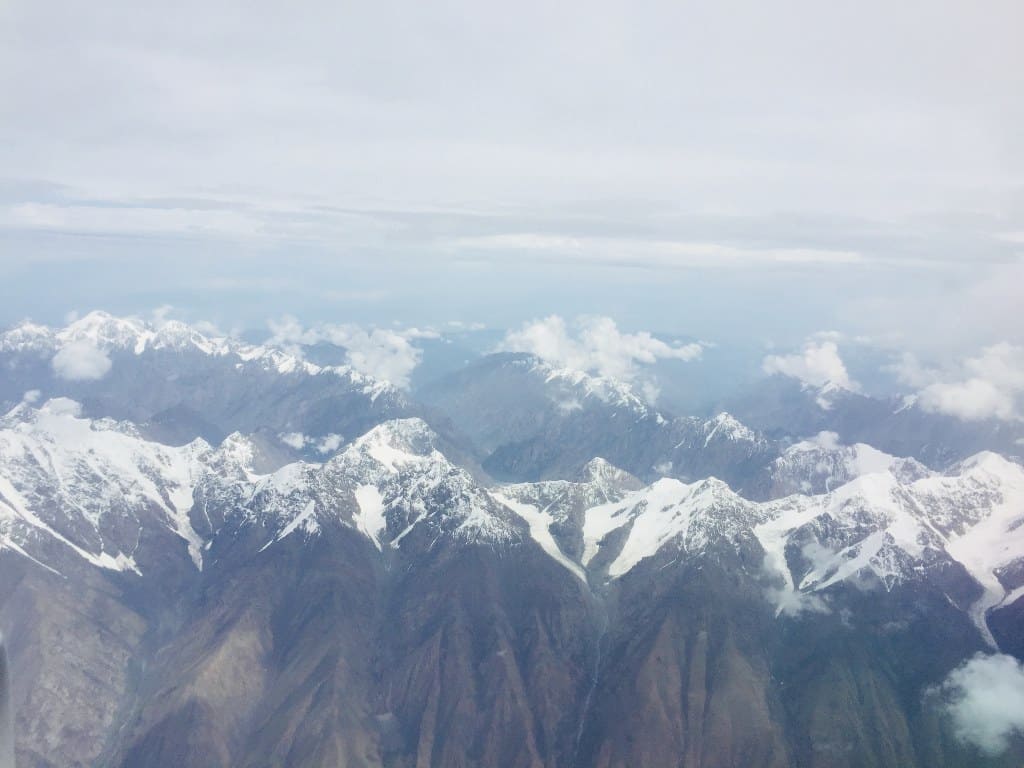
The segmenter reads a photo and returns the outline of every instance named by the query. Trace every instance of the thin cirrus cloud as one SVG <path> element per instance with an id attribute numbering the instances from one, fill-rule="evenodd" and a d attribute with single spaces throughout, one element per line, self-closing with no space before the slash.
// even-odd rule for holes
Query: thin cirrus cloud
<path id="1" fill-rule="evenodd" d="M 865 256 L 855 251 L 838 249 L 787 247 L 762 248 L 737 246 L 711 242 L 695 242 L 622 238 L 573 237 L 526 233 L 522 234 L 501 234 L 453 240 L 451 246 L 458 251 L 467 254 L 507 253 L 512 252 L 543 259 L 558 258 L 582 264 L 601 264 L 666 269 L 703 267 L 712 268 L 738 268 L 756 265 L 847 265 L 865 263 Z"/>
<path id="2" fill-rule="evenodd" d="M 699 342 L 680 344 L 670 344 L 645 331 L 634 333 L 622 332 L 613 319 L 606 317 L 580 317 L 571 326 L 561 316 L 552 315 L 545 318 L 526 323 L 518 329 L 508 332 L 498 348 L 503 351 L 529 353 L 554 366 L 594 373 L 628 382 L 635 379 L 641 366 L 672 359 L 688 362 L 701 358 L 705 345 Z"/>

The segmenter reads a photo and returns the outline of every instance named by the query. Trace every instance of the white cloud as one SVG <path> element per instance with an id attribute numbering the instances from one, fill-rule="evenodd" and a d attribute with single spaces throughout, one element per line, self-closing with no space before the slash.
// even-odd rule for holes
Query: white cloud
<path id="1" fill-rule="evenodd" d="M 483 330 L 487 327 L 484 323 L 478 322 L 469 322 L 458 320 L 449 320 L 446 324 L 448 327 L 456 331 L 476 331 Z"/>
<path id="2" fill-rule="evenodd" d="M 40 409 L 51 414 L 78 417 L 82 414 L 82 408 L 81 404 L 74 400 L 64 397 L 57 397 L 49 400 L 44 403 Z"/>
<path id="3" fill-rule="evenodd" d="M 582 317 L 577 319 L 571 332 L 562 316 L 553 315 L 546 318 L 524 324 L 519 330 L 509 332 L 499 346 L 500 350 L 530 353 L 555 366 L 590 372 L 630 382 L 637 376 L 637 365 L 650 365 L 661 359 L 692 361 L 701 357 L 704 345 L 698 342 L 671 345 L 644 331 L 632 334 L 621 332 L 613 319 L 606 317 Z M 649 387 L 647 393 L 657 395 Z"/>
<path id="4" fill-rule="evenodd" d="M 989 755 L 997 755 L 1005 751 L 1013 734 L 1024 734 L 1024 666 L 1012 656 L 1000 654 L 988 655 L 979 653 L 949 674 L 938 692 L 944 696 L 946 710 L 952 719 L 955 735 L 962 741 L 973 744 Z"/>
<path id="5" fill-rule="evenodd" d="M 283 433 L 279 436 L 282 443 L 296 450 L 300 450 L 305 446 L 307 439 L 304 434 L 296 432 L 289 433 Z"/>
<path id="6" fill-rule="evenodd" d="M 109 371 L 112 365 L 110 358 L 102 351 L 88 341 L 76 341 L 66 345 L 57 352 L 51 361 L 51 366 L 57 376 L 63 379 L 75 381 L 96 380 L 103 378 Z"/>
<path id="7" fill-rule="evenodd" d="M 36 389 L 32 389 L 26 391 L 23 395 L 22 402 L 28 404 L 32 404 L 37 402 L 40 398 L 41 394 L 40 390 Z"/>
<path id="8" fill-rule="evenodd" d="M 301 450 L 307 447 L 311 447 L 321 454 L 329 454 L 335 452 L 341 445 L 343 441 L 343 436 L 335 433 L 330 433 L 319 438 L 313 437 L 298 432 L 280 433 L 279 438 L 283 444 L 295 450 Z"/>
<path id="9" fill-rule="evenodd" d="M 322 454 L 328 454 L 337 451 L 343 441 L 343 437 L 339 434 L 333 433 L 324 436 L 316 442 L 317 451 Z"/>
<path id="10" fill-rule="evenodd" d="M 193 210 L 178 208 L 160 208 L 70 205 L 65 206 L 41 203 L 25 203 L 11 207 L 3 212 L 1 220 L 11 225 L 44 230 L 69 231 L 79 233 L 104 233 L 155 234 L 159 233 L 249 236 L 258 234 L 262 225 L 259 221 L 233 211 Z"/>
<path id="11" fill-rule="evenodd" d="M 763 358 L 762 369 L 769 374 L 780 374 L 797 379 L 805 384 L 816 386 L 835 385 L 844 389 L 856 391 L 860 386 L 851 379 L 839 353 L 837 344 L 833 340 L 817 341 L 812 340 L 806 343 L 801 352 L 788 355 L 770 355 Z"/>
<path id="12" fill-rule="evenodd" d="M 939 370 L 923 366 L 914 355 L 905 354 L 895 369 L 902 382 L 918 388 L 916 403 L 924 410 L 949 414 L 966 421 L 993 418 L 1007 420 L 1022 418 L 1021 400 L 1024 395 L 1024 347 L 1003 342 L 984 348 L 978 356 L 968 358 L 951 370 Z"/>
<path id="13" fill-rule="evenodd" d="M 411 343 L 418 339 L 438 338 L 439 334 L 433 330 L 416 328 L 398 329 L 375 328 L 368 330 L 352 324 L 321 324 L 306 329 L 295 317 L 287 316 L 269 323 L 272 334 L 269 343 L 286 348 L 294 354 L 301 356 L 303 347 L 321 342 L 328 342 L 345 348 L 349 365 L 359 372 L 404 388 L 409 387 L 409 376 L 422 359 L 422 351 Z"/>

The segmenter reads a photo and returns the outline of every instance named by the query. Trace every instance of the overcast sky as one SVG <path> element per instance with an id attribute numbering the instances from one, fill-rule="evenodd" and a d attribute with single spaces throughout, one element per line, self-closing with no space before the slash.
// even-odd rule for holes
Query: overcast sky
<path id="1" fill-rule="evenodd" d="M 609 315 L 624 327 L 683 333 L 714 341 L 749 336 L 790 344 L 825 328 L 857 333 L 918 350 L 976 350 L 986 344 L 1024 341 L 1024 45 L 1024 3 L 1006 2 L 620 2 L 273 3 L 8 0 L 0 5 L 0 267 L 5 288 L 0 321 L 57 319 L 70 309 L 136 311 L 168 302 L 225 324 L 254 323 L 288 312 L 312 321 L 441 323 L 452 319 L 510 326 L 551 313 Z"/>

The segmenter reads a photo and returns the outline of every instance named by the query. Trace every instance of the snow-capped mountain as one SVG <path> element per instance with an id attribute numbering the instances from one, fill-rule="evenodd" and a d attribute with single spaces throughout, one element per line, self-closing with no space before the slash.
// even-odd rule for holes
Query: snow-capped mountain
<path id="1" fill-rule="evenodd" d="M 183 444 L 199 436 L 214 444 L 233 432 L 258 433 L 275 442 L 284 454 L 318 459 L 325 455 L 321 448 L 338 446 L 384 420 L 411 414 L 412 406 L 404 394 L 391 384 L 371 378 L 348 366 L 319 366 L 274 347 L 248 344 L 226 336 L 210 335 L 175 320 L 154 324 L 95 311 L 59 329 L 24 322 L 0 335 L 0 363 L 6 375 L 0 380 L 0 402 L 8 411 L 24 398 L 45 400 L 64 396 L 81 403 L 85 415 L 131 421 L 145 434 L 162 441 Z"/>
<path id="2" fill-rule="evenodd" d="M 35 407 L 23 403 L 0 419 L 0 546 L 15 550 L 49 568 L 60 569 L 60 550 L 66 547 L 90 563 L 107 569 L 139 571 L 137 556 L 143 550 L 170 546 L 164 533 L 178 538 L 196 568 L 202 568 L 204 538 L 193 524 L 194 515 L 203 513 L 196 503 L 197 494 L 203 495 L 205 509 L 214 498 L 222 506 L 231 495 L 226 489 L 250 482 L 253 447 L 244 437 L 232 436 L 217 450 L 200 439 L 181 447 L 167 446 L 144 439 L 132 424 L 105 419 L 82 418 L 80 404 L 66 398 L 55 398 Z"/>
<path id="3" fill-rule="evenodd" d="M 294 533 L 305 537 L 317 535 L 325 524 L 339 523 L 354 528 L 366 536 L 378 550 L 401 547 L 408 537 L 418 540 L 448 536 L 459 539 L 502 544 L 522 538 L 513 516 L 478 485 L 467 471 L 451 463 L 436 447 L 438 438 L 422 420 L 414 418 L 384 423 L 357 439 L 348 448 L 323 465 L 290 464 L 256 482 L 241 514 L 244 524 L 265 528 L 269 539 L 264 548 Z"/>
<path id="4" fill-rule="evenodd" d="M 542 515 L 548 531 L 531 528 L 539 544 L 550 550 L 543 536 L 573 520 L 583 547 L 558 550 L 594 574 L 617 578 L 654 557 L 696 558 L 717 547 L 750 548 L 756 539 L 766 577 L 783 587 L 770 590 L 779 612 L 824 605 L 819 596 L 838 583 L 874 581 L 887 591 L 899 583 L 925 580 L 960 566 L 981 593 L 962 605 L 988 641 L 995 645 L 985 619 L 989 610 L 1014 603 L 1024 591 L 1024 468 L 993 453 L 979 454 L 940 476 L 899 461 L 881 461 L 883 454 L 852 445 L 850 455 L 867 462 L 854 479 L 829 492 L 815 495 L 797 494 L 761 504 L 741 498 L 724 483 L 713 478 L 689 484 L 668 477 L 639 490 L 624 491 L 625 484 L 584 484 L 582 492 L 589 501 L 604 496 L 604 501 L 580 510 L 580 491 L 567 484 L 549 483 L 511 487 L 508 492 L 521 501 L 533 500 L 531 515 Z M 559 539 L 573 541 L 572 536 L 561 530 Z"/>
<path id="5" fill-rule="evenodd" d="M 166 533 L 180 538 L 195 566 L 201 570 L 205 551 L 222 528 L 257 527 L 266 540 L 262 549 L 288 536 L 315 537 L 324 525 L 343 525 L 362 532 L 377 548 L 396 547 L 417 528 L 415 538 L 446 536 L 498 543 L 520 539 L 516 518 L 475 482 L 467 471 L 450 463 L 436 448 L 437 437 L 420 418 L 388 422 L 371 430 L 325 464 L 291 463 L 269 474 L 257 474 L 254 442 L 235 433 L 215 449 L 200 439 L 178 448 L 146 440 L 129 423 L 81 418 L 81 405 L 61 397 L 33 407 L 23 403 L 0 420 L 0 545 L 59 572 L 63 547 L 97 567 L 142 573 L 147 559 L 155 554 L 149 539 L 162 536 L 160 546 L 167 548 Z"/>
<path id="6" fill-rule="evenodd" d="M 773 376 L 759 382 L 745 394 L 731 398 L 722 405 L 752 428 L 781 439 L 799 439 L 825 432 L 836 433 L 840 441 L 847 444 L 863 443 L 889 454 L 913 458 L 934 469 L 942 469 L 979 451 L 992 450 L 1008 455 L 1021 455 L 1021 441 L 1024 437 L 1024 422 L 994 419 L 967 421 L 948 415 L 924 410 L 914 397 L 877 397 L 828 385 L 821 387 L 809 386 L 784 376 Z"/>
<path id="7" fill-rule="evenodd" d="M 418 393 L 448 417 L 454 425 L 474 443 L 484 467 L 498 479 L 520 481 L 573 477 L 595 454 L 647 481 L 666 475 L 689 480 L 715 474 L 739 487 L 779 453 L 776 445 L 724 412 L 709 420 L 668 415 L 651 406 L 624 383 L 578 371 L 559 370 L 531 356 L 520 354 L 498 354 L 489 356 Z"/>
<path id="8" fill-rule="evenodd" d="M 992 643 L 984 615 L 1024 594 L 1024 580 L 1014 575 L 1024 567 L 1024 468 L 995 454 L 980 454 L 942 475 L 863 446 L 840 446 L 828 435 L 792 446 L 778 462 L 825 463 L 824 476 L 853 478 L 822 495 L 796 494 L 765 503 L 749 502 L 714 477 L 688 484 L 668 477 L 643 488 L 633 476 L 598 458 L 587 464 L 576 481 L 551 481 L 486 488 L 437 450 L 438 436 L 420 419 L 396 420 L 374 428 L 324 464 L 291 463 L 268 475 L 255 472 L 253 442 L 235 434 L 216 449 L 200 440 L 178 448 L 147 441 L 128 423 L 81 418 L 79 404 L 58 398 L 34 407 L 23 403 L 0 421 L 0 501 L 2 545 L 58 572 L 62 562 L 53 552 L 63 546 L 94 566 L 141 574 L 154 542 L 176 536 L 196 567 L 202 569 L 204 552 L 224 530 L 256 529 L 262 551 L 290 536 L 305 539 L 318 536 L 325 526 L 340 525 L 360 532 L 380 551 L 444 537 L 502 545 L 520 542 L 526 529 L 541 549 L 586 582 L 593 577 L 620 578 L 643 561 L 668 551 L 678 558 L 696 557 L 721 546 L 760 546 L 767 576 L 783 586 L 773 593 L 780 612 L 817 604 L 829 587 L 848 580 L 876 579 L 885 589 L 960 565 L 983 593 L 965 608 Z M 739 429 L 728 417 L 719 417 L 706 435 Z"/>
<path id="9" fill-rule="evenodd" d="M 230 357 L 236 362 L 254 363 L 267 370 L 282 374 L 300 373 L 312 376 L 325 372 L 358 380 L 366 387 L 367 394 L 381 394 L 389 385 L 361 375 L 346 367 L 330 366 L 316 366 L 294 355 L 273 347 L 250 344 L 225 336 L 209 336 L 178 321 L 164 321 L 157 325 L 145 322 L 135 317 L 119 317 L 97 310 L 91 312 L 62 328 L 55 329 L 30 323 L 23 323 L 0 335 L 0 352 L 33 353 L 43 355 L 54 353 L 73 345 L 79 345 L 105 353 L 120 351 L 137 355 L 164 350 L 183 352 L 193 351 L 214 357 Z"/>
<path id="10" fill-rule="evenodd" d="M 909 481 L 931 475 L 931 470 L 913 458 L 896 457 L 863 443 L 848 445 L 841 444 L 835 432 L 822 432 L 817 435 L 799 441 L 786 448 L 781 455 L 765 467 L 760 477 L 748 487 L 753 498 L 772 499 L 796 493 L 812 494 L 826 492 L 862 475 L 877 472 L 890 472 L 902 480 Z"/>

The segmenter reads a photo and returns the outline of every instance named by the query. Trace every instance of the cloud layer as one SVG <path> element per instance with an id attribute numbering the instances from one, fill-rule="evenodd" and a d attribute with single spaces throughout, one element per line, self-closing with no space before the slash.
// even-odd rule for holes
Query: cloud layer
<path id="1" fill-rule="evenodd" d="M 60 378 L 73 381 L 97 380 L 104 377 L 112 367 L 111 361 L 107 354 L 87 341 L 78 341 L 69 343 L 60 349 L 51 360 L 51 366 L 55 374 Z"/>
<path id="2" fill-rule="evenodd" d="M 562 316 L 552 315 L 542 319 L 526 323 L 519 329 L 508 333 L 500 345 L 500 350 L 529 353 L 556 367 L 575 369 L 630 382 L 636 378 L 639 366 L 652 364 L 660 360 L 675 359 L 687 362 L 699 359 L 705 346 L 697 342 L 672 345 L 654 337 L 649 332 L 623 333 L 612 318 L 591 316 L 578 318 L 571 329 Z M 647 394 L 656 396 L 655 392 L 648 390 Z"/>
<path id="3" fill-rule="evenodd" d="M 939 690 L 944 699 L 944 705 L 952 721 L 957 739 L 974 745 L 989 755 L 998 755 L 1006 750 L 1013 734 L 1024 734 L 1024 666 L 1012 656 L 1000 654 L 990 655 L 978 654 L 951 672 Z"/>

